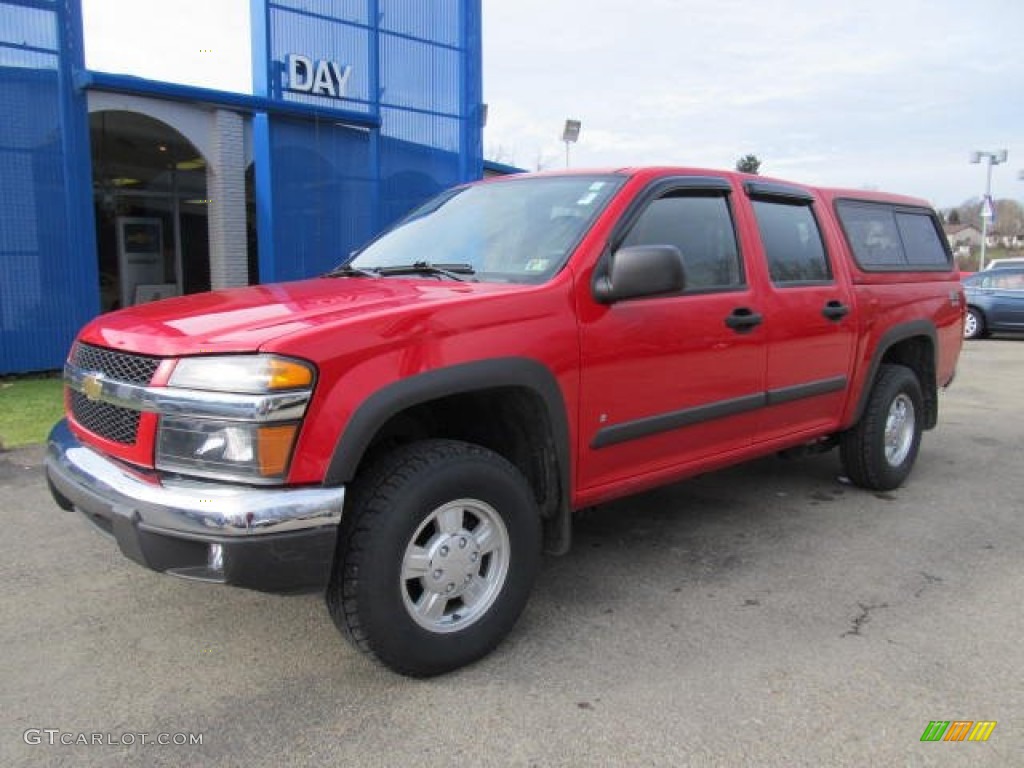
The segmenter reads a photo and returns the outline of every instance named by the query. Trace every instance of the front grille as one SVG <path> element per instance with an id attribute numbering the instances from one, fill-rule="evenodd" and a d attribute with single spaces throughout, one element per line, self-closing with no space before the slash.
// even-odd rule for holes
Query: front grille
<path id="1" fill-rule="evenodd" d="M 71 360 L 72 364 L 83 370 L 102 373 L 108 379 L 140 385 L 148 385 L 161 362 L 160 358 L 125 353 L 79 343 L 75 345 Z"/>
<path id="2" fill-rule="evenodd" d="M 161 361 L 157 358 L 120 352 L 79 343 L 75 345 L 70 362 L 77 367 L 86 371 L 100 373 L 107 379 L 144 386 L 149 384 Z M 107 403 L 89 400 L 82 392 L 70 391 L 71 412 L 75 420 L 85 429 L 107 440 L 131 446 L 136 442 L 140 416 L 140 412 Z"/>
<path id="3" fill-rule="evenodd" d="M 85 429 L 107 440 L 127 445 L 135 444 L 141 412 L 91 400 L 81 393 L 71 390 L 71 411 L 76 421 Z"/>

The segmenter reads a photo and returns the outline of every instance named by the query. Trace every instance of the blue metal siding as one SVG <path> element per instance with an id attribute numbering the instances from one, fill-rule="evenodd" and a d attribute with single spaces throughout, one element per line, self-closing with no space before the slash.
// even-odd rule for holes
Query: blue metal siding
<path id="1" fill-rule="evenodd" d="M 341 126 L 333 121 L 302 121 L 272 117 L 270 131 L 273 171 L 272 188 L 275 222 L 273 247 L 276 257 L 275 280 L 297 279 L 323 273 L 339 263 L 348 253 L 372 235 L 374 195 L 370 159 L 370 135 L 368 131 Z"/>
<path id="2" fill-rule="evenodd" d="M 87 121 L 84 101 L 71 87 L 71 66 L 81 66 L 81 36 L 77 2 L 55 3 L 0 0 L 0 202 L 0 341 L 0 374 L 59 368 L 77 329 L 98 311 L 98 281 L 92 219 L 88 152 L 80 153 Z"/>
<path id="3" fill-rule="evenodd" d="M 329 99 L 284 90 L 287 78 L 284 62 L 286 54 L 295 53 L 305 55 L 315 60 L 326 60 L 352 66 L 352 73 L 347 82 L 345 108 L 362 112 L 371 110 L 370 47 L 368 29 L 342 20 L 333 20 L 320 16 L 271 6 L 269 14 L 269 29 L 274 52 L 271 73 L 271 94 L 291 102 L 337 107 L 342 103 Z"/>
<path id="4" fill-rule="evenodd" d="M 479 179 L 483 174 L 483 121 L 482 116 L 483 102 L 482 59 L 482 12 L 480 0 L 465 0 L 463 7 L 464 16 L 461 20 L 460 41 L 464 59 L 461 71 L 461 83 L 462 101 L 461 116 L 463 131 L 463 139 L 460 151 L 462 178 L 466 180 Z"/>
<path id="5" fill-rule="evenodd" d="M 366 25 L 370 23 L 370 12 L 369 5 L 366 0 L 347 0 L 343 2 L 336 0 L 272 0 L 267 4 L 273 9 L 281 9 L 298 11 L 313 16 L 319 15 L 325 19 L 346 21 Z"/>
<path id="6" fill-rule="evenodd" d="M 58 43 L 57 27 L 53 10 L 40 7 L 30 7 L 7 4 L 4 13 L 3 27 L 6 32 L 2 33 L 3 45 L 14 44 L 24 48 L 36 48 L 48 51 L 56 51 Z"/>
<path id="7" fill-rule="evenodd" d="M 287 104 L 300 104 L 335 110 L 363 111 L 380 119 L 379 128 L 354 128 L 329 119 L 296 120 L 267 110 L 268 128 L 255 131 L 256 157 L 270 157 L 271 173 L 256 172 L 258 209 L 273 217 L 272 243 L 267 243 L 261 223 L 260 279 L 293 279 L 325 271 L 375 233 L 444 188 L 479 177 L 483 171 L 480 117 L 481 85 L 480 0 L 365 0 L 347 3 L 276 1 L 255 12 L 253 56 L 257 84 L 261 70 L 267 72 L 265 92 L 256 94 Z M 345 100 L 286 91 L 285 58 L 290 52 L 353 67 Z"/>
<path id="8" fill-rule="evenodd" d="M 461 122 L 457 116 L 435 115 L 389 107 L 382 107 L 381 115 L 382 123 L 381 130 L 384 138 L 417 144 L 421 150 L 434 149 L 447 153 L 458 153 L 460 149 L 460 134 Z M 398 142 L 391 142 L 391 146 L 398 149 Z M 450 158 L 441 158 L 446 161 Z"/>
<path id="9" fill-rule="evenodd" d="M 463 2 L 456 0 L 380 0 L 381 22 L 382 30 L 417 38 L 431 42 L 456 47 L 462 45 L 459 31 L 463 16 Z"/>
<path id="10" fill-rule="evenodd" d="M 73 76 L 80 85 L 192 101 L 205 100 L 252 114 L 261 281 L 310 276 L 327 270 L 358 245 L 441 189 L 480 177 L 482 170 L 481 0 L 251 0 L 255 98 L 154 83 L 84 71 L 80 0 L 0 0 L 0 257 L 0 374 L 59 368 L 76 331 L 100 310 L 85 94 L 73 86 Z M 345 100 L 284 92 L 284 60 L 289 52 L 353 66 Z"/>
<path id="11" fill-rule="evenodd" d="M 441 47 L 415 40 L 384 34 L 381 41 L 382 51 L 382 90 L 381 99 L 383 103 L 402 108 L 409 108 L 440 113 L 451 116 L 458 116 L 461 105 L 459 70 L 462 58 L 460 51 Z"/>

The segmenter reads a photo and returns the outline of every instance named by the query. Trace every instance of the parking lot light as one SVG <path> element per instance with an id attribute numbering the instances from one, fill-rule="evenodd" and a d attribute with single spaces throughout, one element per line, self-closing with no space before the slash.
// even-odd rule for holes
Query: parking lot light
<path id="1" fill-rule="evenodd" d="M 1008 149 L 1002 149 L 993 151 L 973 151 L 970 155 L 970 163 L 979 164 L 983 158 L 987 160 L 986 189 L 982 204 L 981 214 L 982 222 L 981 248 L 978 271 L 984 270 L 986 253 L 988 225 L 990 219 L 994 218 L 995 212 L 991 196 L 991 188 L 992 166 L 1006 162 L 1008 158 Z"/>
<path id="2" fill-rule="evenodd" d="M 570 144 L 578 141 L 581 128 L 581 121 L 573 119 L 566 119 L 561 140 L 565 143 L 566 149 L 566 168 L 569 168 L 570 162 Z"/>

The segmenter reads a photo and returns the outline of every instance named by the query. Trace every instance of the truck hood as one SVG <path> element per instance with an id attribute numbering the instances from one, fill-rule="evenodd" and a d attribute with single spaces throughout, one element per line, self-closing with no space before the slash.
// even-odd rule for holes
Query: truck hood
<path id="1" fill-rule="evenodd" d="M 428 279 L 336 277 L 312 279 L 298 282 L 247 287 L 186 296 L 137 306 L 100 316 L 83 328 L 79 340 L 120 350 L 159 356 L 171 356 L 254 351 L 272 340 L 291 333 L 342 322 L 349 318 L 412 307 L 460 301 L 474 295 L 508 292 L 518 287 L 506 284 L 440 281 Z"/>

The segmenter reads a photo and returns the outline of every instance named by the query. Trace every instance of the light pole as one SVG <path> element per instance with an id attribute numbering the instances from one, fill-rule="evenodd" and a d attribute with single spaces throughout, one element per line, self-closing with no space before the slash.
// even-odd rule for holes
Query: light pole
<path id="1" fill-rule="evenodd" d="M 979 271 L 984 270 L 985 264 L 987 233 L 989 220 L 993 218 L 995 213 L 991 196 L 991 188 L 992 166 L 1006 162 L 1008 157 L 1008 150 L 1002 149 L 994 151 L 975 151 L 970 154 L 970 162 L 977 165 L 984 157 L 987 161 L 986 190 L 981 209 L 982 225 L 981 250 L 979 265 Z"/>
<path id="2" fill-rule="evenodd" d="M 570 162 L 570 144 L 578 142 L 581 126 L 581 120 L 567 119 L 563 131 L 562 140 L 566 146 L 566 168 L 569 168 Z"/>

